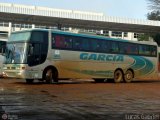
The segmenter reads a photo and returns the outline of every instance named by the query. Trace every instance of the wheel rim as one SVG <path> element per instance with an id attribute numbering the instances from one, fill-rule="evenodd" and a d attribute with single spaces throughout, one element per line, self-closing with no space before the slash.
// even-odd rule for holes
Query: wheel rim
<path id="1" fill-rule="evenodd" d="M 49 69 L 46 73 L 46 82 L 48 83 L 52 83 L 53 81 L 53 73 L 51 69 Z"/>
<path id="2" fill-rule="evenodd" d="M 123 77 L 122 72 L 119 70 L 115 72 L 114 79 L 115 82 L 121 82 Z"/>
<path id="3" fill-rule="evenodd" d="M 129 72 L 126 76 L 126 77 L 129 81 L 132 77 L 132 76 Z"/>
<path id="4" fill-rule="evenodd" d="M 133 74 L 130 70 L 126 72 L 125 77 L 125 82 L 131 82 L 133 78 Z"/>

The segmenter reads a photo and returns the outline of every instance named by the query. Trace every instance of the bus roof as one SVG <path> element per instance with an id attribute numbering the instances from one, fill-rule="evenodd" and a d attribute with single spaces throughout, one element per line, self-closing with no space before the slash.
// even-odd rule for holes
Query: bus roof
<path id="1" fill-rule="evenodd" d="M 33 31 L 46 31 L 47 32 L 51 30 L 52 32 L 53 33 L 67 35 L 75 36 L 84 37 L 96 39 L 101 39 L 106 40 L 117 41 L 122 42 L 133 43 L 144 44 L 153 45 L 157 45 L 157 43 L 152 41 L 135 41 L 123 39 L 117 38 L 112 38 L 104 36 L 89 34 L 85 33 L 87 34 L 83 33 L 77 33 L 69 31 L 54 30 L 48 29 L 30 29 L 28 30 L 24 30 L 13 32 L 14 33 L 26 32 Z"/>

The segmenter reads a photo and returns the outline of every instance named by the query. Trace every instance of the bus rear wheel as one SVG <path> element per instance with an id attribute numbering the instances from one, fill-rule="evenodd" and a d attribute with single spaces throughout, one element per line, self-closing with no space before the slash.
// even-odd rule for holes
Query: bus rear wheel
<path id="1" fill-rule="evenodd" d="M 47 69 L 45 72 L 45 77 L 46 83 L 52 83 L 56 82 L 57 84 L 58 80 L 58 72 L 55 70 L 51 69 Z"/>
<path id="2" fill-rule="evenodd" d="M 131 70 L 127 70 L 124 76 L 124 80 L 127 84 L 128 83 L 132 82 L 134 75 L 132 71 Z"/>
<path id="3" fill-rule="evenodd" d="M 123 72 L 120 70 L 116 70 L 114 74 L 114 81 L 115 83 L 119 83 L 123 81 Z"/>

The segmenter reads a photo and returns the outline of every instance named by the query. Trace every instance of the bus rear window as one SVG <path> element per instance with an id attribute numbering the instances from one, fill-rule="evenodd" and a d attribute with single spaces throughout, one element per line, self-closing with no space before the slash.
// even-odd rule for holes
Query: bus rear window
<path id="1" fill-rule="evenodd" d="M 142 55 L 152 56 L 156 56 L 157 54 L 157 47 L 156 46 L 146 45 L 139 45 L 139 54 Z"/>

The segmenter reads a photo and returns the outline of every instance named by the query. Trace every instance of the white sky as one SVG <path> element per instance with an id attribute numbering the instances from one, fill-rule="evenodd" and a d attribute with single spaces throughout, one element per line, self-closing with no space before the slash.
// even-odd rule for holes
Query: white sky
<path id="1" fill-rule="evenodd" d="M 121 17 L 129 18 L 142 19 L 147 19 L 147 17 L 146 16 L 149 11 L 147 7 L 147 0 L 0 0 L 0 2 L 9 3 L 14 3 L 30 5 L 42 6 L 56 8 L 65 9 L 78 10 L 83 11 L 100 12 L 104 13 L 105 15 Z"/>

